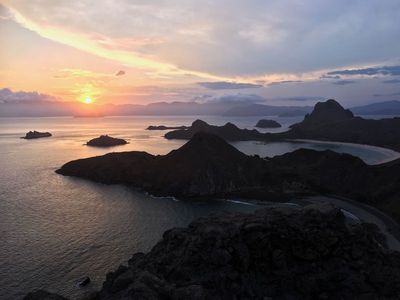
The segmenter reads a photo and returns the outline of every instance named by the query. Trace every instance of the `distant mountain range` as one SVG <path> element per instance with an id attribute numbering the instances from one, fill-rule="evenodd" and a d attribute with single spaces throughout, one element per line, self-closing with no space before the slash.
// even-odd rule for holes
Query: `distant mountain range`
<path id="1" fill-rule="evenodd" d="M 354 114 L 359 115 L 400 115 L 400 101 L 396 100 L 391 100 L 393 101 L 388 101 L 361 106 L 354 107 L 350 109 Z"/>
<path id="2" fill-rule="evenodd" d="M 245 101 L 219 102 L 195 103 L 197 102 L 160 102 L 143 105 L 126 104 L 120 105 L 109 104 L 99 105 L 95 104 L 87 105 L 79 103 L 50 101 L 32 102 L 13 102 L 0 103 L 0 117 L 35 117 L 58 116 L 117 116 L 140 115 L 191 115 L 195 116 L 206 115 L 235 116 L 279 116 L 283 117 L 304 116 L 312 111 L 312 106 L 275 106 L 253 103 L 249 103 Z M 400 101 L 394 100 L 349 108 L 356 115 L 400 115 Z"/>

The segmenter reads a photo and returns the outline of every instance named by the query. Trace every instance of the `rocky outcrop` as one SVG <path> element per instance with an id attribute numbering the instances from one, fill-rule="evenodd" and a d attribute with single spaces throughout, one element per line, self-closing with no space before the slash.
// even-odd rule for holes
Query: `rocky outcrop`
<path id="1" fill-rule="evenodd" d="M 252 214 L 236 213 L 228 213 L 199 218 L 184 228 L 175 228 L 165 232 L 161 240 L 147 253 L 135 253 L 126 266 L 120 266 L 116 271 L 108 273 L 100 291 L 89 299 L 105 300 L 128 299 L 303 299 L 400 299 L 400 253 L 387 249 L 385 238 L 374 224 L 348 222 L 340 209 L 326 203 L 302 207 L 277 206 L 259 210 Z M 66 298 L 45 298 L 51 294 L 41 291 L 43 298 L 33 297 L 30 293 L 25 300 L 48 299 L 61 300 Z"/>
<path id="2" fill-rule="evenodd" d="M 155 126 L 151 125 L 147 127 L 146 130 L 183 130 L 189 128 L 186 126 L 169 126 L 161 125 Z"/>
<path id="3" fill-rule="evenodd" d="M 240 129 L 235 125 L 231 123 L 227 123 L 222 126 L 217 126 L 211 125 L 201 120 L 195 120 L 190 127 L 184 130 L 178 130 L 169 132 L 165 134 L 165 138 L 170 139 L 190 139 L 197 133 L 202 132 L 211 133 L 216 135 L 226 140 L 231 141 L 256 140 L 264 140 L 268 138 L 269 134 L 260 133 L 256 130 Z"/>
<path id="4" fill-rule="evenodd" d="M 260 119 L 262 120 L 259 120 L 255 126 L 255 127 L 262 128 L 278 128 L 283 126 L 276 121 L 274 120 Z"/>
<path id="5" fill-rule="evenodd" d="M 217 136 L 205 133 L 198 133 L 187 143 L 180 148 L 162 156 L 156 156 L 143 152 L 134 152 L 111 153 L 102 156 L 78 160 L 67 163 L 56 172 L 65 175 L 82 177 L 105 183 L 122 183 L 141 188 L 156 195 L 166 195 L 195 197 L 222 194 L 236 191 L 244 186 L 252 185 L 253 169 L 261 159 L 247 156 Z"/>
<path id="6" fill-rule="evenodd" d="M 382 119 L 378 120 L 368 119 L 364 119 L 360 117 L 354 117 L 352 113 L 340 106 L 340 104 L 333 100 L 327 100 L 329 101 L 317 103 L 312 113 L 306 116 L 302 122 L 292 125 L 289 132 L 278 134 L 275 135 L 282 139 L 311 139 L 355 143 L 373 145 L 392 149 L 400 152 L 400 118 Z"/>
<path id="7" fill-rule="evenodd" d="M 328 124 L 345 120 L 351 119 L 354 117 L 352 112 L 343 108 L 338 102 L 332 99 L 330 99 L 324 102 L 318 102 L 315 106 L 311 114 L 307 114 L 302 122 L 297 125 L 306 126 L 317 126 L 323 124 Z M 295 124 L 292 128 L 296 128 Z"/>
<path id="8" fill-rule="evenodd" d="M 108 184 L 116 183 L 133 186 L 159 196 L 173 196 L 182 198 L 199 197 L 239 197 L 274 201 L 285 200 L 296 195 L 329 193 L 347 197 L 377 206 L 400 221 L 400 208 L 397 204 L 400 200 L 400 161 L 394 161 L 389 164 L 369 166 L 360 159 L 347 154 L 341 154 L 331 151 L 318 151 L 302 149 L 273 158 L 265 159 L 255 156 L 248 156 L 242 153 L 218 136 L 206 133 L 197 133 L 191 140 L 180 148 L 165 155 L 156 156 L 143 152 L 132 152 L 110 153 L 106 155 L 72 161 L 64 165 L 56 172 L 63 175 L 80 177 Z"/>
<path id="9" fill-rule="evenodd" d="M 68 299 L 57 294 L 51 293 L 44 290 L 36 290 L 38 291 L 31 292 L 26 295 L 23 299 L 24 300 L 68 300 Z"/>
<path id="10" fill-rule="evenodd" d="M 51 133 L 47 132 L 30 131 L 23 137 L 21 138 L 26 139 L 34 139 L 47 137 L 51 137 L 52 135 Z"/>
<path id="11" fill-rule="evenodd" d="M 101 135 L 100 137 L 96 138 L 93 139 L 87 142 L 88 147 L 89 146 L 102 147 L 109 147 L 114 146 L 127 144 L 128 143 L 126 140 L 118 138 L 114 138 L 107 135 Z"/>
<path id="12" fill-rule="evenodd" d="M 261 133 L 256 130 L 241 129 L 230 123 L 220 126 L 210 125 L 203 121 L 199 120 L 194 121 L 192 126 L 184 130 L 177 130 L 166 133 L 164 138 L 171 139 L 190 139 L 196 132 L 207 132 L 215 134 L 229 141 L 245 141 L 252 140 L 269 142 L 280 141 L 290 139 L 310 139 L 364 144 L 378 146 L 400 151 L 400 118 L 383 119 L 377 120 L 354 117 L 351 111 L 344 109 L 339 103 L 331 99 L 324 102 L 320 102 L 316 104 L 311 114 L 306 115 L 302 122 L 292 125 L 289 131 L 281 133 Z"/>
<path id="13" fill-rule="evenodd" d="M 186 228 L 176 228 L 165 232 L 161 241 L 148 253 L 136 253 L 129 261 L 128 266 L 121 266 L 114 272 L 108 274 L 97 299 L 103 300 L 124 299 L 398 299 L 400 295 L 400 253 L 387 250 L 385 240 L 374 224 L 348 224 L 340 210 L 329 205 L 313 206 L 302 208 L 272 208 L 260 210 L 253 214 L 234 213 L 204 217 L 193 222 Z"/>

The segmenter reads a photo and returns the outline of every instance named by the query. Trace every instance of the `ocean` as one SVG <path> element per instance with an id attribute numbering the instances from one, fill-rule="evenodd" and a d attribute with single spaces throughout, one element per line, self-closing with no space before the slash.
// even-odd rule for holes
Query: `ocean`
<path id="1" fill-rule="evenodd" d="M 73 299 L 78 299 L 100 288 L 107 272 L 114 270 L 121 264 L 125 264 L 134 252 L 147 251 L 161 238 L 163 231 L 173 227 L 186 225 L 195 218 L 215 212 L 228 211 L 252 211 L 258 207 L 234 201 L 212 200 L 199 202 L 178 200 L 171 198 L 156 198 L 120 185 L 104 185 L 80 179 L 66 177 L 56 174 L 55 170 L 70 160 L 104 154 L 110 152 L 139 150 L 155 154 L 164 154 L 183 145 L 186 141 L 168 140 L 163 138 L 164 131 L 146 131 L 148 125 L 190 125 L 197 117 L 189 116 L 167 117 L 136 117 L 79 118 L 0 118 L 0 246 L 0 299 L 20 299 L 29 291 L 41 288 L 67 296 Z M 336 143 L 307 142 L 286 142 L 265 144 L 260 142 L 237 142 L 232 144 L 246 154 L 257 154 L 261 156 L 270 156 L 280 155 L 303 147 L 318 150 L 330 149 L 334 151 L 356 155 L 368 163 L 372 164 L 391 159 L 397 153 L 374 147 Z M 129 144 L 106 149 L 93 148 L 85 145 L 88 140 L 103 134 L 127 139 Z M 200 118 L 212 124 L 221 125 L 229 121 L 243 128 L 253 129 L 258 118 L 208 117 Z M 50 131 L 54 137 L 33 140 L 19 139 L 29 130 Z M 288 126 L 303 118 L 272 118 L 283 124 L 283 128 L 270 130 L 274 132 L 287 130 Z M 89 276 L 93 282 L 86 288 L 75 287 L 76 280 L 83 276 Z"/>

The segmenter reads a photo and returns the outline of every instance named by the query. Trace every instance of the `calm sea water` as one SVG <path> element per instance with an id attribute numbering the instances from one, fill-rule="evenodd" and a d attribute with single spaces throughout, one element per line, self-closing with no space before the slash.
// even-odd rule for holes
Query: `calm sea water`
<path id="1" fill-rule="evenodd" d="M 196 217 L 219 211 L 254 211 L 254 206 L 222 201 L 195 202 L 178 201 L 168 198 L 154 198 L 118 185 L 109 186 L 57 175 L 54 171 L 66 162 L 74 159 L 104 154 L 111 151 L 143 150 L 155 154 L 164 154 L 182 145 L 185 141 L 168 141 L 162 137 L 164 132 L 143 130 L 149 125 L 190 125 L 194 117 L 111 117 L 98 119 L 70 118 L 0 118 L 0 260 L 0 299 L 18 299 L 31 290 L 41 288 L 60 293 L 73 299 L 78 299 L 101 286 L 107 272 L 126 262 L 136 251 L 147 251 L 158 241 L 165 230 L 177 226 L 184 226 Z M 245 153 L 272 156 L 304 147 L 320 150 L 329 149 L 359 156 L 366 161 L 372 163 L 389 158 L 391 154 L 380 150 L 348 145 L 288 142 L 268 144 L 256 142 L 241 142 L 233 144 Z M 99 149 L 85 146 L 84 142 L 101 134 L 107 134 L 129 140 L 130 144 L 109 149 Z M 51 131 L 54 137 L 28 141 L 18 138 L 30 130 Z M 257 118 L 229 118 L 240 127 L 253 128 Z M 74 286 L 75 279 L 89 275 L 93 282 L 89 287 L 81 289 Z M 203 117 L 211 123 L 221 125 L 228 121 L 221 117 Z M 283 130 L 301 118 L 276 119 L 284 125 Z"/>

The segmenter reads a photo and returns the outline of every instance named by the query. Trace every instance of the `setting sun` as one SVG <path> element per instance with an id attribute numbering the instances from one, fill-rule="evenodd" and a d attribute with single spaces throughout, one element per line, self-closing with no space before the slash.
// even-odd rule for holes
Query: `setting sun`
<path id="1" fill-rule="evenodd" d="M 93 103 L 93 101 L 91 97 L 90 96 L 86 96 L 84 99 L 84 103 L 89 104 Z"/>

